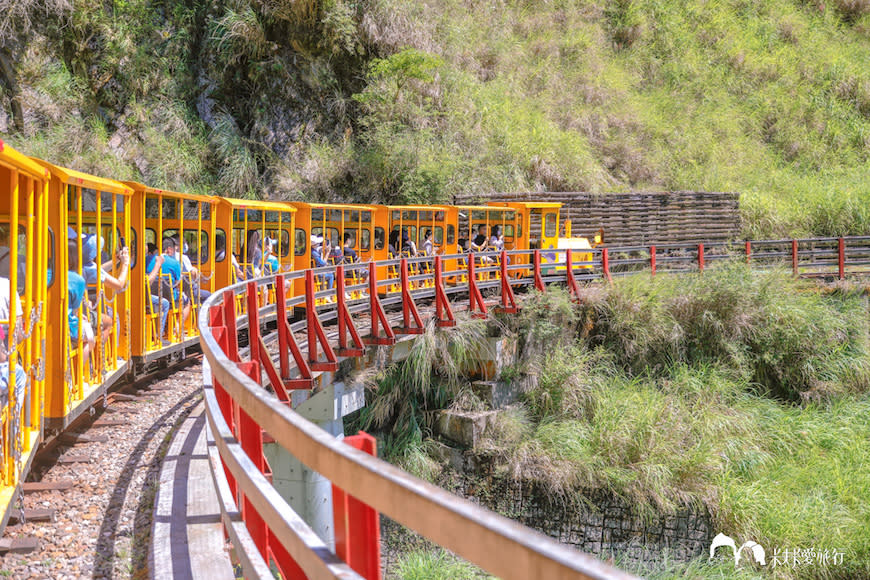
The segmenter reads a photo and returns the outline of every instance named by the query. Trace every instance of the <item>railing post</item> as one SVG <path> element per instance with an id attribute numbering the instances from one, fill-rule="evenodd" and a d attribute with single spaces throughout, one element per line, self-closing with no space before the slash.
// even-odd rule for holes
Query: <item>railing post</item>
<path id="1" fill-rule="evenodd" d="M 580 297 L 580 293 L 578 285 L 574 276 L 573 268 L 572 251 L 571 249 L 565 249 L 566 277 L 566 283 L 570 294 L 572 294 L 578 301 Z"/>
<path id="2" fill-rule="evenodd" d="M 649 250 L 650 256 L 650 262 L 651 274 L 653 277 L 656 273 L 656 245 L 651 245 Z"/>
<path id="3" fill-rule="evenodd" d="M 231 432 L 235 432 L 235 419 L 233 411 L 233 402 L 229 395 L 212 373 L 212 381 L 216 399 L 222 415 L 227 425 Z M 224 353 L 228 353 L 228 346 L 229 344 L 227 327 L 223 326 L 217 326 L 212 328 L 212 333 L 219 346 Z M 236 480 L 222 458 L 221 461 L 228 485 L 234 500 L 238 500 L 238 490 Z"/>
<path id="4" fill-rule="evenodd" d="M 745 249 L 746 263 L 749 264 L 751 259 L 751 242 L 752 241 L 748 240 L 745 243 Z"/>
<path id="5" fill-rule="evenodd" d="M 291 330 L 287 317 L 284 288 L 286 281 L 284 276 L 278 275 L 276 279 L 276 290 L 281 298 L 277 300 L 276 308 L 277 314 L 276 321 L 278 337 L 281 380 L 286 388 L 297 389 L 307 389 L 312 387 L 313 379 L 311 369 L 301 351 Z M 290 379 L 289 353 L 293 355 L 301 378 L 295 379 Z"/>
<path id="6" fill-rule="evenodd" d="M 501 305 L 502 311 L 508 313 L 516 313 L 518 310 L 515 297 L 510 282 L 508 274 L 507 263 L 508 257 L 506 251 L 502 249 L 500 257 Z"/>
<path id="7" fill-rule="evenodd" d="M 704 261 L 704 247 L 703 243 L 699 243 L 697 247 L 697 258 L 698 262 L 699 272 L 703 272 L 705 264 Z"/>
<path id="8" fill-rule="evenodd" d="M 536 289 L 541 292 L 546 292 L 546 287 L 543 281 L 541 271 L 541 265 L 540 250 L 535 248 L 533 256 L 534 272 L 533 274 L 534 278 L 534 284 Z"/>
<path id="9" fill-rule="evenodd" d="M 798 275 L 798 243 L 796 239 L 792 239 L 791 245 L 793 274 L 796 278 Z"/>
<path id="10" fill-rule="evenodd" d="M 435 295 L 437 326 L 444 327 L 455 326 L 456 322 L 452 310 L 452 308 L 445 292 L 442 274 L 443 266 L 441 256 L 434 256 L 434 276 L 436 296 Z"/>
<path id="11" fill-rule="evenodd" d="M 364 339 L 365 344 L 390 345 L 396 342 L 395 334 L 387 321 L 386 315 L 378 296 L 377 277 L 377 267 L 375 262 L 370 262 L 369 267 L 369 284 L 370 304 L 371 332 L 370 336 Z M 386 336 L 380 337 L 378 328 L 379 322 L 383 327 Z"/>
<path id="12" fill-rule="evenodd" d="M 612 279 L 609 266 L 609 259 L 608 248 L 604 247 L 602 250 L 602 266 L 603 274 L 605 278 L 608 282 L 612 282 Z"/>
<path id="13" fill-rule="evenodd" d="M 377 511 L 333 485 L 332 489 L 335 532 L 335 547 L 336 555 L 348 564 L 354 570 L 368 580 L 381 580 L 380 555 L 380 536 L 379 515 Z M 361 431 L 357 435 L 345 437 L 344 442 L 372 456 L 377 454 L 376 440 L 371 436 Z"/>
<path id="14" fill-rule="evenodd" d="M 337 370 L 337 358 L 332 348 L 329 344 L 315 308 L 315 294 L 314 275 L 311 270 L 306 270 L 306 312 L 307 316 L 308 364 L 312 370 L 331 372 Z M 327 360 L 319 363 L 317 347 L 318 341 L 323 349 Z"/>
<path id="15" fill-rule="evenodd" d="M 845 241 L 843 237 L 838 238 L 838 276 L 841 281 L 845 278 Z"/>
<path id="16" fill-rule="evenodd" d="M 408 268 L 407 259 L 403 257 L 400 262 L 400 274 L 403 318 L 403 326 L 396 331 L 400 334 L 422 334 L 424 331 L 424 326 L 422 320 L 410 293 L 408 277 Z M 410 320 L 413 315 L 416 326 L 411 326 Z"/>
<path id="17" fill-rule="evenodd" d="M 469 311 L 474 317 L 483 318 L 487 316 L 487 309 L 477 284 L 475 273 L 475 257 L 474 253 L 469 253 L 467 261 L 468 275 L 469 301 Z M 475 305 L 480 308 L 480 312 L 475 312 Z"/>
<path id="18" fill-rule="evenodd" d="M 336 267 L 335 280 L 336 290 L 339 343 L 338 354 L 341 356 L 362 356 L 365 352 L 365 347 L 356 329 L 346 303 L 344 269 L 342 265 Z M 354 344 L 353 348 L 349 347 L 347 341 L 347 335 L 349 331 Z"/>

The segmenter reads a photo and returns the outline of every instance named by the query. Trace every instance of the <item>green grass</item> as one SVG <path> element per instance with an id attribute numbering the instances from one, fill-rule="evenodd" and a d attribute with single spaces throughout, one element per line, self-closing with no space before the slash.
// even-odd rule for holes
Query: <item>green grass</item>
<path id="1" fill-rule="evenodd" d="M 554 348 L 540 348 L 527 368 L 538 375 L 537 386 L 524 394 L 521 406 L 500 417 L 482 451 L 491 455 L 514 477 L 545 482 L 553 493 L 569 497 L 586 490 L 606 489 L 630 502 L 644 516 L 672 513 L 682 505 L 703 506 L 712 514 L 715 530 L 764 545 L 769 563 L 776 550 L 812 549 L 845 551 L 843 565 L 783 567 L 762 577 L 805 578 L 861 578 L 870 574 L 870 432 L 870 390 L 862 375 L 870 357 L 866 344 L 867 301 L 850 288 L 829 293 L 777 273 L 751 274 L 734 265 L 697 277 L 631 277 L 591 295 L 574 320 L 593 314 L 594 329 L 575 328 L 575 339 Z M 709 564 L 702 558 L 685 564 L 669 562 L 637 572 L 655 578 L 730 578 L 728 566 Z M 545 297 L 533 295 L 529 311 L 545 320 L 548 310 L 539 306 Z M 778 369 L 778 389 L 766 384 L 769 366 Z M 533 330 L 540 326 L 529 314 L 520 326 Z M 758 572 L 742 570 L 743 577 L 754 577 Z M 562 298 L 549 296 L 545 301 L 558 304 Z"/>
<path id="2" fill-rule="evenodd" d="M 444 579 L 471 580 L 479 578 L 488 578 L 478 568 L 453 556 L 445 551 L 434 552 L 426 551 L 413 551 L 403 555 L 395 566 L 395 570 L 388 576 L 402 580 L 439 580 Z"/>

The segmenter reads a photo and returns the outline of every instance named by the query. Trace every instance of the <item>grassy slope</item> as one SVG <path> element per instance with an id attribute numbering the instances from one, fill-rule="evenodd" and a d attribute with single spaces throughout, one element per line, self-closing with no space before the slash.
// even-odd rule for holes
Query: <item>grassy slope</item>
<path id="1" fill-rule="evenodd" d="M 2 134 L 21 150 L 86 169 L 173 188 L 329 198 L 404 200 L 443 199 L 462 191 L 553 190 L 703 189 L 743 191 L 748 235 L 867 233 L 870 226 L 868 179 L 870 171 L 870 5 L 842 0 L 820 5 L 786 0 L 657 1 L 633 0 L 599 3 L 583 0 L 476 2 L 453 0 L 347 2 L 343 0 L 309 2 L 314 20 L 295 15 L 283 20 L 251 0 L 217 1 L 206 8 L 181 6 L 159 11 L 143 0 L 127 0 L 108 13 L 86 2 L 34 35 L 18 64 L 28 121 L 24 134 Z M 366 77 L 366 63 L 410 46 L 443 59 L 430 80 L 400 67 L 386 75 Z M 57 63 L 58 37 L 77 48 L 73 73 Z M 196 105 L 207 80 L 213 115 L 202 122 Z M 839 4 L 858 6 L 856 15 L 846 16 Z M 286 110 L 268 105 L 303 98 Z"/>

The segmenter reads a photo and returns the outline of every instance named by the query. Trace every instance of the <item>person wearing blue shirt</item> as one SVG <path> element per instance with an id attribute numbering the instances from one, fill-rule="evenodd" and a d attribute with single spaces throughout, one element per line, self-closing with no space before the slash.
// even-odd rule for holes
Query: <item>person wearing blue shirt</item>
<path id="1" fill-rule="evenodd" d="M 323 254 L 323 239 L 321 236 L 313 235 L 311 237 L 311 258 L 315 268 L 319 268 L 328 266 L 327 262 Z M 332 289 L 334 284 L 334 273 L 331 272 L 317 275 L 322 279 L 325 279 L 328 289 Z"/>
<path id="2" fill-rule="evenodd" d="M 180 291 L 181 281 L 181 265 L 176 256 L 177 250 L 175 241 L 171 238 L 165 238 L 163 241 L 163 263 L 161 267 L 161 273 L 169 275 L 173 290 L 173 296 L 177 305 L 181 299 L 182 309 L 182 326 L 185 325 L 191 310 L 191 306 L 189 297 Z"/>
<path id="3" fill-rule="evenodd" d="M 280 267 L 278 258 L 274 255 L 274 249 L 276 245 L 276 241 L 271 238 L 266 238 L 265 245 L 265 258 L 264 262 L 266 267 L 266 274 L 278 274 Z"/>
<path id="4" fill-rule="evenodd" d="M 160 310 L 160 327 L 159 332 L 161 340 L 164 340 L 166 322 L 170 308 L 170 301 L 160 295 L 159 285 L 155 287 L 155 283 L 162 268 L 164 258 L 159 252 L 155 244 L 148 243 L 147 247 L 148 251 L 145 261 L 146 274 L 151 295 L 152 311 Z"/>
<path id="5" fill-rule="evenodd" d="M 87 369 L 88 362 L 90 353 L 94 347 L 94 338 L 93 331 L 86 315 L 79 319 L 78 311 L 85 301 L 87 286 L 84 278 L 78 272 L 78 239 L 70 239 L 68 243 L 68 257 L 69 269 L 67 274 L 68 288 L 68 321 L 70 338 L 74 347 L 82 336 L 84 340 L 83 351 L 82 368 Z"/>

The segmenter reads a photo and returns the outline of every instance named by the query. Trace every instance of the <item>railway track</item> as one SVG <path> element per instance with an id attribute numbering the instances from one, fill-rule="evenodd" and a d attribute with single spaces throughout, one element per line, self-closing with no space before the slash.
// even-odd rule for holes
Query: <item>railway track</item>
<path id="1" fill-rule="evenodd" d="M 0 557 L 0 573 L 16 578 L 145 578 L 153 508 L 161 464 L 173 432 L 201 398 L 201 356 L 197 355 L 176 366 L 124 384 L 106 396 L 106 404 L 49 441 L 39 452 L 3 541 L 10 550 Z"/>

